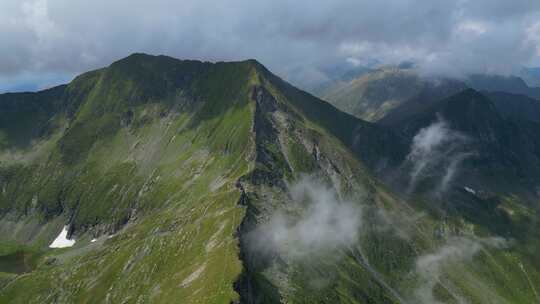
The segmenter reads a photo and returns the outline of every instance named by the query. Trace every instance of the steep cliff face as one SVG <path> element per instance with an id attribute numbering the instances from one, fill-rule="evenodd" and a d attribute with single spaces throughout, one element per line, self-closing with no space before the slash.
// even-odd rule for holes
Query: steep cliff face
<path id="1" fill-rule="evenodd" d="M 355 294 L 362 294 L 363 300 L 397 302 L 395 295 L 370 274 L 369 270 L 355 259 L 358 249 L 361 209 L 375 205 L 373 181 L 368 177 L 367 171 L 344 144 L 329 131 L 324 129 L 314 120 L 308 119 L 312 109 L 304 111 L 303 104 L 298 98 L 296 102 L 288 101 L 291 95 L 279 90 L 280 83 L 274 84 L 271 77 L 266 80 L 263 72 L 261 87 L 254 88 L 254 99 L 256 106 L 254 127 L 256 148 L 255 170 L 240 179 L 239 186 L 245 194 L 241 203 L 247 207 L 247 214 L 240 229 L 240 243 L 245 269 L 236 286 L 243 303 L 263 303 L 289 301 L 296 302 L 340 302 Z M 313 100 L 313 106 L 327 107 L 321 101 Z M 355 276 L 361 279 L 357 285 L 350 282 L 350 278 Z M 323 124 L 325 116 L 332 113 L 317 112 Z M 348 270 L 347 263 L 355 264 L 355 268 Z M 340 227 L 340 220 L 346 227 Z"/>
<path id="2" fill-rule="evenodd" d="M 39 93 L 0 95 L 0 106 L 25 119 L 12 123 L 10 114 L 0 113 L 0 215 L 0 302 L 21 303 L 135 303 L 139 302 L 174 303 L 422 303 L 467 301 L 473 303 L 519 303 L 534 298 L 540 270 L 532 255 L 538 245 L 536 210 L 516 197 L 457 191 L 464 204 L 460 212 L 446 213 L 435 205 L 447 201 L 445 196 L 434 199 L 392 191 L 375 177 L 375 170 L 399 167 L 409 153 L 409 136 L 355 118 L 279 79 L 257 62 L 209 63 L 135 54 L 106 68 L 81 75 L 70 84 Z M 61 249 L 47 248 L 65 226 L 74 246 Z M 498 229 L 489 229 L 495 218 Z"/>

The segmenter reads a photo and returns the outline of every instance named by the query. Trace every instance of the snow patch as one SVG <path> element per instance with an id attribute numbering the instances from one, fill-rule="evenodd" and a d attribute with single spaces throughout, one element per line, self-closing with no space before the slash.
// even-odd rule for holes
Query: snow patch
<path id="1" fill-rule="evenodd" d="M 466 186 L 465 185 L 464 190 L 474 195 L 476 195 L 476 191 L 473 189 Z"/>
<path id="2" fill-rule="evenodd" d="M 93 243 L 97 241 L 97 240 L 98 239 L 94 238 L 89 242 Z"/>
<path id="3" fill-rule="evenodd" d="M 51 243 L 49 247 L 52 248 L 64 248 L 71 247 L 75 244 L 75 240 L 71 240 L 67 238 L 68 230 L 68 226 L 64 226 L 62 230 L 55 240 Z"/>

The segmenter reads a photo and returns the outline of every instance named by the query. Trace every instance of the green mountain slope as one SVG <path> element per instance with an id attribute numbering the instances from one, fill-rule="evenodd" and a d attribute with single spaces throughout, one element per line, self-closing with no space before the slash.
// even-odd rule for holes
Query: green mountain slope
<path id="1" fill-rule="evenodd" d="M 410 152 L 408 136 L 355 118 L 279 79 L 256 61 L 217 63 L 178 60 L 169 57 L 134 54 L 106 68 L 80 75 L 68 85 L 37 93 L 0 95 L 0 270 L 0 303 L 418 303 L 525 303 L 537 300 L 540 267 L 534 256 L 539 244 L 537 209 L 517 195 L 485 195 L 456 191 L 452 195 L 434 198 L 417 193 L 407 194 L 382 183 L 374 174 L 380 168 L 398 168 Z M 75 246 L 61 249 L 48 248 L 65 225 Z M 456 196 L 465 204 L 455 211 L 437 206 L 453 203 Z"/>
<path id="2" fill-rule="evenodd" d="M 234 233 L 244 213 L 237 205 L 240 193 L 235 186 L 236 180 L 249 170 L 251 118 L 252 109 L 248 100 L 248 88 L 254 72 L 249 62 L 234 64 L 209 64 L 142 55 L 133 55 L 102 70 L 80 76 L 64 89 L 65 105 L 51 117 L 65 123 L 27 148 L 7 150 L 7 155 L 20 155 L 21 162 L 9 162 L 2 169 L 2 228 L 7 242 L 18 242 L 22 249 L 40 255 L 63 225 L 69 224 L 69 233 L 78 240 L 74 248 L 54 251 L 41 258 L 36 271 L 7 282 L 0 298 L 4 302 L 94 302 L 151 301 L 169 302 L 179 298 L 188 301 L 205 299 L 209 302 L 226 302 L 237 297 L 232 286 L 241 269 Z M 22 109 L 20 115 L 34 115 Z M 69 110 L 71 106 L 77 109 L 71 114 Z M 215 246 L 204 246 L 214 241 Z M 197 291 L 206 297 L 196 296 Z"/>

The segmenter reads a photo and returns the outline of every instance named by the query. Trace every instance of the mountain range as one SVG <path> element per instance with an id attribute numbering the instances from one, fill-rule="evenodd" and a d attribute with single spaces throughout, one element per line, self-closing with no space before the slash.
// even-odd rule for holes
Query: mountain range
<path id="1" fill-rule="evenodd" d="M 135 53 L 104 68 L 82 74 L 68 84 L 37 92 L 0 94 L 0 303 L 531 303 L 540 302 L 540 227 L 539 223 L 540 169 L 540 123 L 536 115 L 538 107 L 532 90 L 499 92 L 486 85 L 471 88 L 470 83 L 450 79 L 424 80 L 405 68 L 364 71 L 321 89 L 329 103 L 282 80 L 255 60 L 211 63 Z"/>

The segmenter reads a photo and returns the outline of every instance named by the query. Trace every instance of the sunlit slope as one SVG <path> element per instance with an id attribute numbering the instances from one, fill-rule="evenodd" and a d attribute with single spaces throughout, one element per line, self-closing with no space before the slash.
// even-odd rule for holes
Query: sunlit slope
<path id="1" fill-rule="evenodd" d="M 22 247 L 11 250 L 27 250 L 42 255 L 34 272 L 9 280 L 1 293 L 1 302 L 42 303 L 153 301 L 168 303 L 181 299 L 185 302 L 224 303 L 238 297 L 232 287 L 241 270 L 235 232 L 243 216 L 243 209 L 237 206 L 240 194 L 235 185 L 237 179 L 248 171 L 253 153 L 251 131 L 253 108 L 249 101 L 249 87 L 253 79 L 253 70 L 249 63 L 239 63 L 211 65 L 199 62 L 183 62 L 169 58 L 133 55 L 105 69 L 80 76 L 63 90 L 67 105 L 57 110 L 51 119 L 62 121 L 63 125 L 40 137 L 24 148 L 12 147 L 4 150 L 4 158 L 16 156 L 17 161 L 2 162 L 2 235 L 5 242 L 16 242 Z M 70 225 L 70 235 L 77 240 L 73 248 L 42 252 L 66 223 Z M 20 111 L 20 115 L 34 116 L 33 112 Z M 79 104 L 72 114 L 68 109 L 75 103 Z"/>

